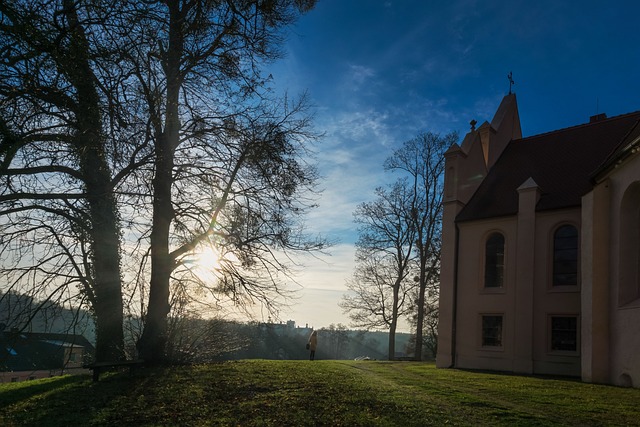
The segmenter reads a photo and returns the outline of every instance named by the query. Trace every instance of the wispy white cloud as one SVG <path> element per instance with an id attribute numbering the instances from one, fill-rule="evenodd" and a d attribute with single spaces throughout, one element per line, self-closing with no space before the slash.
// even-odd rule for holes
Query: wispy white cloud
<path id="1" fill-rule="evenodd" d="M 323 124 L 327 134 L 327 139 L 343 145 L 348 144 L 349 151 L 353 150 L 353 144 L 359 145 L 363 145 L 368 149 L 380 145 L 387 145 L 394 140 L 390 127 L 390 117 L 388 112 L 372 107 L 366 108 L 360 107 L 357 109 L 351 109 L 344 111 L 336 111 L 326 114 L 323 120 Z"/>
<path id="2" fill-rule="evenodd" d="M 356 89 L 368 82 L 376 75 L 375 71 L 371 68 L 363 65 L 353 64 L 348 65 L 347 83 L 351 86 L 352 91 Z"/>
<path id="3" fill-rule="evenodd" d="M 395 139 L 393 131 L 388 122 L 389 114 L 370 109 L 361 111 L 347 111 L 330 114 L 325 111 L 319 119 L 326 134 L 322 149 L 317 156 L 318 165 L 322 178 L 323 193 L 318 201 L 320 207 L 310 214 L 307 222 L 310 228 L 319 232 L 341 237 L 343 241 L 355 241 L 355 229 L 352 214 L 358 204 L 371 199 L 374 189 L 382 184 L 388 179 L 383 169 L 384 159 L 392 153 L 392 146 Z"/>

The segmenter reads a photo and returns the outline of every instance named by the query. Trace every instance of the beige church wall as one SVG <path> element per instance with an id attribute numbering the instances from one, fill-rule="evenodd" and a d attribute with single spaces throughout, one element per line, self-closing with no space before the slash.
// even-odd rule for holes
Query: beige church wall
<path id="1" fill-rule="evenodd" d="M 637 233 L 639 215 L 637 210 L 640 205 L 640 200 L 635 202 L 638 198 L 638 187 L 640 183 L 640 155 L 635 154 L 632 158 L 617 168 L 609 175 L 611 217 L 610 284 L 610 309 L 611 314 L 610 323 L 610 379 L 613 384 L 628 386 L 640 387 L 640 298 L 628 301 L 619 299 L 619 287 L 621 279 L 621 259 L 633 249 L 637 255 L 638 247 L 632 248 L 624 246 L 623 241 L 626 233 Z M 627 194 L 635 206 L 635 231 L 629 229 L 621 222 L 621 209 L 628 205 L 629 199 L 624 199 Z M 638 259 L 624 261 L 636 268 L 633 264 L 638 264 Z M 635 276 L 636 287 L 639 279 L 637 270 Z M 640 245 L 634 235 L 635 245 Z M 623 200 L 627 200 L 627 205 L 623 205 Z"/>
<path id="2" fill-rule="evenodd" d="M 458 308 L 456 346 L 457 353 L 456 366 L 463 368 L 515 371 L 522 371 L 524 365 L 516 363 L 515 344 L 517 340 L 531 343 L 531 352 L 524 356 L 530 361 L 528 373 L 580 376 L 580 351 L 568 353 L 550 351 L 550 315 L 578 315 L 578 329 L 580 328 L 580 286 L 552 288 L 552 260 L 553 234 L 558 227 L 569 223 L 580 229 L 580 209 L 573 209 L 536 214 L 535 226 L 534 266 L 525 266 L 531 270 L 534 278 L 533 300 L 529 302 L 533 313 L 532 328 L 527 327 L 527 322 L 517 321 L 522 314 L 516 310 L 516 266 L 517 245 L 532 246 L 532 241 L 517 240 L 517 216 L 481 221 L 466 222 L 459 224 Z M 504 287 L 496 289 L 484 289 L 484 245 L 488 236 L 495 231 L 505 235 L 505 258 Z M 499 348 L 482 347 L 481 339 L 482 315 L 503 315 L 503 346 Z"/>
<path id="3" fill-rule="evenodd" d="M 581 377 L 584 382 L 605 383 L 610 383 L 609 366 L 610 338 L 610 285 L 609 268 L 611 255 L 610 244 L 610 206 L 609 181 L 594 186 L 594 190 L 582 197 L 581 267 Z"/>
<path id="4" fill-rule="evenodd" d="M 576 227 L 579 232 L 581 228 L 581 213 L 579 208 L 567 209 L 536 213 L 535 258 L 533 304 L 533 343 L 532 347 L 533 373 L 560 375 L 579 376 L 581 371 L 580 358 L 580 317 L 581 307 L 580 292 L 581 288 L 579 276 L 577 286 L 553 286 L 553 243 L 555 230 L 564 225 L 571 225 Z M 574 316 L 578 316 L 578 343 L 576 352 L 563 352 L 551 350 L 551 316 Z M 530 245 L 529 241 L 521 244 Z"/>
<path id="5" fill-rule="evenodd" d="M 454 221 L 455 216 L 460 210 L 462 205 L 456 202 L 445 202 L 443 204 L 443 213 L 440 278 L 439 311 L 438 334 L 438 352 L 436 356 L 436 366 L 442 368 L 447 368 L 453 365 L 452 353 L 454 350 L 454 341 L 452 337 L 454 310 L 453 304 L 454 296 L 454 288 L 453 284 L 455 275 L 454 266 L 454 256 L 456 245 L 456 233 Z"/>
<path id="6" fill-rule="evenodd" d="M 514 328 L 515 312 L 513 307 L 515 275 L 516 223 L 515 217 L 469 222 L 459 224 L 458 306 L 456 344 L 457 355 L 456 366 L 461 368 L 484 369 L 507 371 L 513 371 L 514 349 L 513 345 L 516 332 Z M 501 232 L 505 238 L 505 258 L 504 287 L 495 289 L 484 289 L 484 247 L 487 237 L 494 232 Z M 482 315 L 503 315 L 503 346 L 499 348 L 483 348 L 481 339 Z"/>
<path id="7" fill-rule="evenodd" d="M 619 309 L 614 315 L 612 321 L 612 328 L 613 332 L 611 342 L 611 382 L 616 385 L 640 387 L 640 341 L 639 337 L 640 313 L 640 309 L 636 308 Z"/>

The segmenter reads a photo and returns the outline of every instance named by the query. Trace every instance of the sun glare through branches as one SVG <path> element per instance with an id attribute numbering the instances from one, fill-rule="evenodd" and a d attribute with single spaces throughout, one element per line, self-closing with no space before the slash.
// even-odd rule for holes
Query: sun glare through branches
<path id="1" fill-rule="evenodd" d="M 221 268 L 221 256 L 218 250 L 212 246 L 205 246 L 200 249 L 200 251 L 194 254 L 193 263 L 190 267 L 193 273 L 199 277 L 204 283 L 211 283 L 216 281 L 219 276 Z"/>

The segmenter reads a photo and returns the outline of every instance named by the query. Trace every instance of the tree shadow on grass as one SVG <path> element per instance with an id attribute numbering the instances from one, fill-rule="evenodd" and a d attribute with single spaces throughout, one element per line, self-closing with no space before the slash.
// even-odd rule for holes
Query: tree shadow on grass
<path id="1" fill-rule="evenodd" d="M 65 376 L 55 377 L 45 380 L 14 383 L 7 387 L 0 390 L 0 407 L 7 407 L 11 405 L 17 404 L 22 401 L 34 398 L 39 395 L 49 393 L 53 390 L 86 380 L 86 376 L 75 376 L 67 375 Z"/>
<path id="2" fill-rule="evenodd" d="M 59 426 L 80 425 L 96 425 L 104 424 L 101 420 L 105 412 L 110 413 L 119 409 L 112 406 L 123 398 L 127 398 L 132 391 L 132 378 L 125 374 L 108 374 L 101 377 L 101 382 L 93 382 L 89 376 L 65 376 L 43 382 L 39 381 L 27 386 L 16 389 L 12 388 L 0 394 L 0 407 L 12 407 L 11 418 L 0 418 L 0 424 L 15 425 Z"/>

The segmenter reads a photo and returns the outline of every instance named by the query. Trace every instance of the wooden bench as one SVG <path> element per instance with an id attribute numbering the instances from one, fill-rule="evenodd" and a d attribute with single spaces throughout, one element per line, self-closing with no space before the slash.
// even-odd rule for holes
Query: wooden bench
<path id="1" fill-rule="evenodd" d="M 141 360 L 119 360 L 121 361 L 103 362 L 95 362 L 91 364 L 82 366 L 83 368 L 92 370 L 93 374 L 93 381 L 96 382 L 99 380 L 99 376 L 101 372 L 107 371 L 111 369 L 123 367 L 128 367 L 130 376 L 135 370 L 135 369 L 143 365 L 145 361 Z"/>

